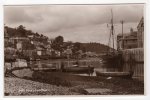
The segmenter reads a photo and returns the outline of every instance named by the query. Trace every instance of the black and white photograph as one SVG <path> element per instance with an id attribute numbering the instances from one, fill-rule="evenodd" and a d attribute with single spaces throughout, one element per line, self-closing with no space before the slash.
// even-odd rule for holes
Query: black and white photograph
<path id="1" fill-rule="evenodd" d="M 128 4 L 55 4 L 23 5 L 4 5 L 4 34 L 4 71 L 3 75 L 4 79 L 4 97 L 17 96 L 82 96 L 86 95 L 93 96 L 129 95 L 145 95 L 145 80 L 144 52 L 145 18 L 144 14 L 145 10 L 145 3 L 130 3 Z"/>

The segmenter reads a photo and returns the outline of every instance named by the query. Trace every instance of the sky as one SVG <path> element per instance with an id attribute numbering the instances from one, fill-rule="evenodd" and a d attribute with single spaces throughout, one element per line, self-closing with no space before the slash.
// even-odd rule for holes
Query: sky
<path id="1" fill-rule="evenodd" d="M 115 31 L 115 36 L 120 33 L 122 32 L 121 24 L 120 21 L 123 20 L 124 22 L 124 33 L 129 33 L 131 28 L 132 28 L 136 31 L 137 30 L 137 26 L 141 18 L 144 17 L 144 5 L 142 4 L 121 4 L 119 5 L 41 5 L 19 6 L 4 6 L 4 21 L 5 25 L 12 27 L 17 27 L 21 25 L 25 26 L 26 28 L 38 33 L 43 34 L 49 37 L 50 38 L 54 38 L 60 35 L 63 36 L 65 41 L 82 42 L 96 42 L 104 44 L 108 44 L 110 29 L 111 28 L 106 26 L 108 25 L 109 26 L 111 18 L 111 8 L 113 12 L 113 16 Z"/>

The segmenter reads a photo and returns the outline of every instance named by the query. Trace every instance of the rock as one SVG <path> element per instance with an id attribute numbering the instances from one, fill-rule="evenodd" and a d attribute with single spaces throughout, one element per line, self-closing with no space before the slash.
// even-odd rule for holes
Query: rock
<path id="1" fill-rule="evenodd" d="M 25 77 L 30 77 L 31 78 L 33 73 L 34 72 L 30 69 L 23 68 L 25 69 L 18 70 L 14 70 L 12 73 L 18 77 L 22 78 Z"/>

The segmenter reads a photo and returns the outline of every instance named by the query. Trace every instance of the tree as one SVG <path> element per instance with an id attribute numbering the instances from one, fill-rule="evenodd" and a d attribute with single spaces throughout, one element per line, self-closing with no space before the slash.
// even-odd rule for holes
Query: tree
<path id="1" fill-rule="evenodd" d="M 41 34 L 40 37 L 43 37 L 43 34 Z"/>
<path id="2" fill-rule="evenodd" d="M 84 45 L 82 48 L 83 53 L 87 52 L 86 51 L 86 47 Z"/>
<path id="3" fill-rule="evenodd" d="M 33 35 L 34 34 L 31 30 L 27 30 L 27 35 Z"/>
<path id="4" fill-rule="evenodd" d="M 58 51 L 62 52 L 63 48 L 62 49 L 63 45 L 63 42 L 64 40 L 62 36 L 57 36 L 59 37 L 56 37 L 53 41 L 51 45 L 54 50 L 58 50 Z"/>
<path id="5" fill-rule="evenodd" d="M 22 25 L 21 25 L 17 27 L 17 31 L 19 36 L 24 37 L 28 36 L 26 34 L 26 32 L 27 32 L 24 26 Z"/>
<path id="6" fill-rule="evenodd" d="M 39 37 L 40 36 L 36 31 L 35 36 Z"/>
<path id="7" fill-rule="evenodd" d="M 55 42 L 56 42 L 61 45 L 62 45 L 64 40 L 62 36 L 59 36 L 55 38 Z"/>
<path id="8" fill-rule="evenodd" d="M 74 48 L 76 52 L 77 51 L 81 50 L 81 43 L 77 42 L 74 44 Z"/>

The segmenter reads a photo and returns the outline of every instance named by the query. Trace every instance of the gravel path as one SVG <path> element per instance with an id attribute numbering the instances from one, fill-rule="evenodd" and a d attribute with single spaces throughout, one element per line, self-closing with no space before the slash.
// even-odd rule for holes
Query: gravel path
<path id="1" fill-rule="evenodd" d="M 65 87 L 52 85 L 44 83 L 37 82 L 29 80 L 22 79 L 18 78 L 10 77 L 5 77 L 5 95 L 17 96 L 22 95 L 37 95 L 35 96 L 40 95 L 79 95 L 79 93 L 77 93 L 69 91 L 69 88 Z"/>

